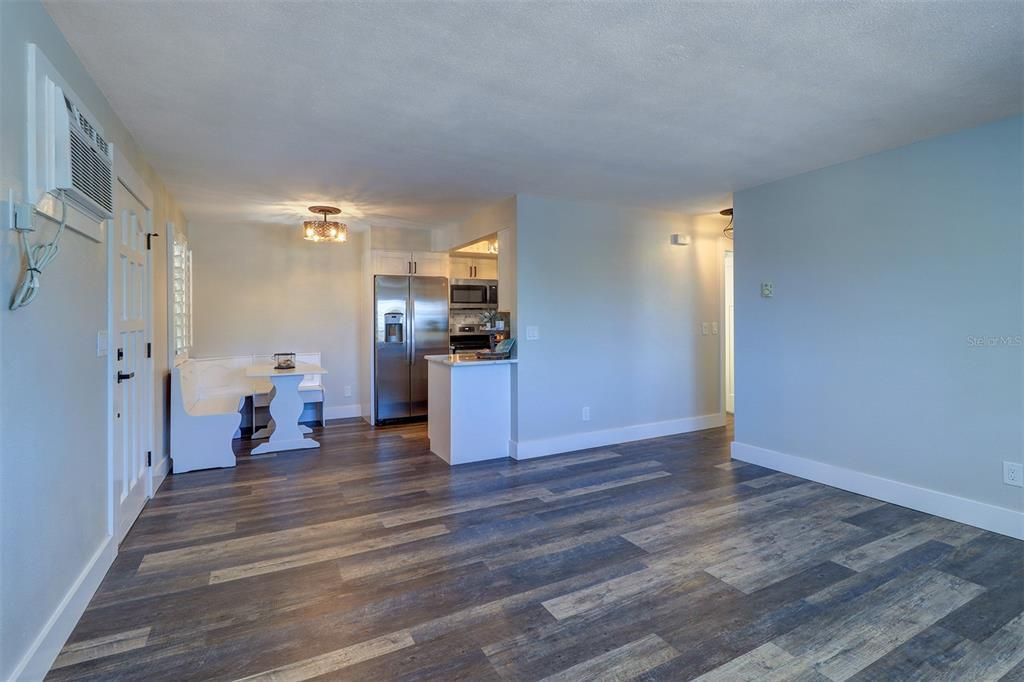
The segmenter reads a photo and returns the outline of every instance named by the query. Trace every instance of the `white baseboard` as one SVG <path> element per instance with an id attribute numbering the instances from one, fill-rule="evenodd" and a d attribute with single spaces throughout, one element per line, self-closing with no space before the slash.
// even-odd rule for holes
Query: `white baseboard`
<path id="1" fill-rule="evenodd" d="M 108 537 L 103 542 L 81 572 L 13 671 L 10 680 L 41 680 L 45 677 L 86 608 L 116 556 L 117 546 L 112 537 Z"/>
<path id="2" fill-rule="evenodd" d="M 689 432 L 722 426 L 726 423 L 724 414 L 711 414 L 692 417 L 656 422 L 603 430 L 571 434 L 549 438 L 524 441 L 509 440 L 509 456 L 517 460 L 521 460 L 597 447 Z"/>
<path id="3" fill-rule="evenodd" d="M 731 446 L 732 458 L 775 470 L 948 519 L 1019 539 L 1024 539 L 1024 513 L 1009 509 L 841 467 L 740 442 L 733 442 Z"/>
<path id="4" fill-rule="evenodd" d="M 338 419 L 358 417 L 362 416 L 362 409 L 360 404 L 356 403 L 355 404 L 332 406 L 324 406 L 324 419 Z"/>
<path id="5" fill-rule="evenodd" d="M 170 470 L 171 460 L 169 456 L 165 456 L 153 469 L 151 476 L 153 496 L 155 495 L 166 478 Z"/>

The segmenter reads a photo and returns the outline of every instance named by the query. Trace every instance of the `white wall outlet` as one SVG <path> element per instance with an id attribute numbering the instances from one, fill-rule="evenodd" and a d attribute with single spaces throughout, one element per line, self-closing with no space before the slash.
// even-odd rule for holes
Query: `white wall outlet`
<path id="1" fill-rule="evenodd" d="M 761 283 L 761 296 L 765 298 L 771 298 L 773 295 L 773 283 L 770 281 L 766 281 Z"/>
<path id="2" fill-rule="evenodd" d="M 712 334 L 714 335 L 718 335 L 719 333 L 719 324 L 716 320 L 711 323 L 712 330 Z"/>
<path id="3" fill-rule="evenodd" d="M 8 200 L 0 203 L 0 214 L 3 220 L 3 227 L 6 229 L 30 231 L 34 231 L 33 220 L 34 208 L 31 204 L 13 201 L 13 191 L 9 191 Z"/>
<path id="4" fill-rule="evenodd" d="M 344 389 L 344 396 L 347 397 L 351 397 L 352 395 L 352 386 L 350 385 L 345 385 L 343 391 Z"/>
<path id="5" fill-rule="evenodd" d="M 590 421 L 591 417 L 590 410 L 590 406 L 584 406 L 582 409 L 582 421 Z"/>
<path id="6" fill-rule="evenodd" d="M 539 327 L 535 326 L 526 326 L 526 340 L 539 340 Z"/>
<path id="7" fill-rule="evenodd" d="M 1020 487 L 1024 487 L 1024 463 L 1017 462 L 1003 461 L 1003 480 L 1005 484 Z"/>
<path id="8" fill-rule="evenodd" d="M 710 324 L 707 322 L 703 322 L 701 325 L 701 334 L 705 336 L 709 334 L 710 332 Z"/>

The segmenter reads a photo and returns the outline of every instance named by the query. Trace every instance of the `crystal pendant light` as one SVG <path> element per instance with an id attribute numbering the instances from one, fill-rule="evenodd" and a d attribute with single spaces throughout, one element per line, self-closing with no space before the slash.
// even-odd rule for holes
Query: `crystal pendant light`
<path id="1" fill-rule="evenodd" d="M 347 240 L 348 225 L 337 221 L 329 220 L 328 216 L 338 215 L 341 211 L 338 207 L 317 205 L 309 207 L 310 212 L 322 215 L 322 219 L 306 220 L 303 224 L 303 236 L 305 240 L 317 242 L 343 242 Z"/>

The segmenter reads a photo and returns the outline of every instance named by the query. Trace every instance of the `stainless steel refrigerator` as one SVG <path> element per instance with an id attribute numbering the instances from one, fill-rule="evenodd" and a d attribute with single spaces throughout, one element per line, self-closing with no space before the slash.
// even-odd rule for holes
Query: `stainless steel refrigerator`
<path id="1" fill-rule="evenodd" d="M 377 275 L 374 279 L 374 310 L 375 414 L 376 422 L 423 416 L 427 415 L 427 365 L 424 355 L 447 354 L 449 346 L 448 281 L 445 277 L 429 277 Z"/>

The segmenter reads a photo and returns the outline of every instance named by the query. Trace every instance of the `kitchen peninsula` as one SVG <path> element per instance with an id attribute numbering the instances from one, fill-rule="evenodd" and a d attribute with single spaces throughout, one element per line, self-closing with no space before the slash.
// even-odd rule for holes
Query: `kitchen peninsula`
<path id="1" fill-rule="evenodd" d="M 476 359 L 475 354 L 455 355 L 429 355 L 424 358 L 428 363 L 428 435 L 431 451 L 451 465 L 507 457 L 511 430 L 511 388 L 515 359 L 489 360 Z"/>

